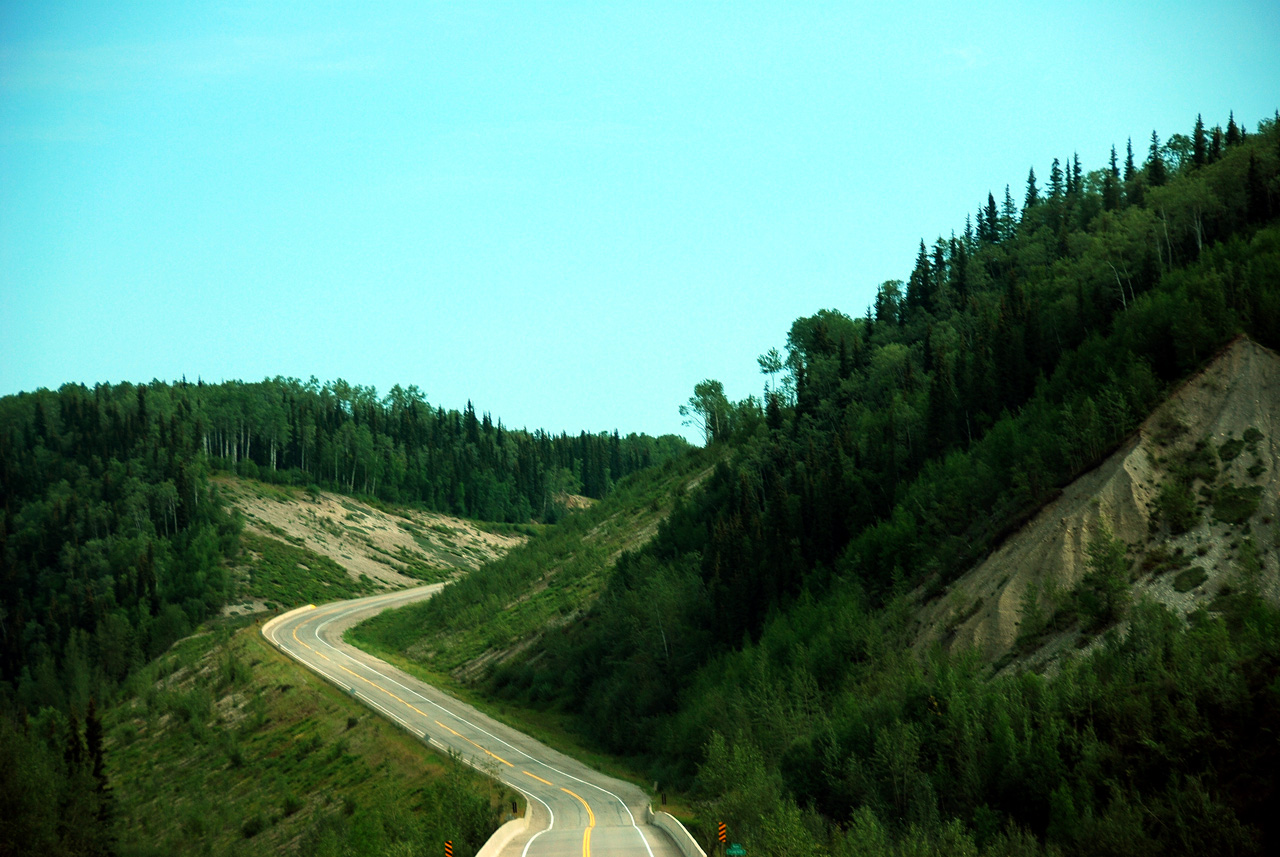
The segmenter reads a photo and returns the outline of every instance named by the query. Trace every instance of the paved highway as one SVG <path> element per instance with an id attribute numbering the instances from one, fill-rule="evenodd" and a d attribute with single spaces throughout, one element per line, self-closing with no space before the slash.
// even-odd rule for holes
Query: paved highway
<path id="1" fill-rule="evenodd" d="M 647 797 L 638 787 L 603 775 L 482 714 L 470 706 L 341 641 L 344 630 L 382 610 L 430 597 L 442 587 L 436 585 L 295 610 L 268 621 L 261 632 L 279 649 L 352 694 L 372 708 L 445 752 L 455 751 L 468 763 L 487 772 L 527 797 L 529 826 L 499 853 L 505 857 L 591 857 L 591 853 L 624 857 L 680 857 L 680 852 L 667 834 L 646 822 Z"/>

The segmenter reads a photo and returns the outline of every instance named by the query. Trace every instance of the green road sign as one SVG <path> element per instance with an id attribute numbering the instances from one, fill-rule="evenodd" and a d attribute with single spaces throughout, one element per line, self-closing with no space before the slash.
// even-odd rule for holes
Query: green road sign
<path id="1" fill-rule="evenodd" d="M 732 843 L 726 850 L 726 857 L 745 857 L 746 853 L 745 849 L 740 843 Z"/>

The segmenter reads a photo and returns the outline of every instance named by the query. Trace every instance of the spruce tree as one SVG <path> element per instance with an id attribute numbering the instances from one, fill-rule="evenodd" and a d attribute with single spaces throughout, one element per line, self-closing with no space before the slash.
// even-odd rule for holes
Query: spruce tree
<path id="1" fill-rule="evenodd" d="M 1232 110 L 1229 115 L 1229 120 L 1226 132 L 1225 140 L 1226 146 L 1233 146 L 1241 142 L 1240 128 L 1236 125 L 1234 118 L 1234 113 Z"/>
<path id="2" fill-rule="evenodd" d="M 1153 130 L 1151 137 L 1151 142 L 1148 161 L 1146 167 L 1148 183 L 1153 187 L 1158 187 L 1164 185 L 1167 177 L 1165 167 L 1161 153 L 1157 132 Z"/>
<path id="3" fill-rule="evenodd" d="M 1200 167 L 1205 165 L 1207 161 L 1207 145 L 1205 129 L 1201 115 L 1198 114 L 1194 128 L 1193 135 L 1193 143 L 1192 162 L 1194 167 Z"/>
<path id="4" fill-rule="evenodd" d="M 1207 158 L 1208 163 L 1213 163 L 1220 159 L 1224 143 L 1223 136 L 1223 132 L 1221 126 L 1215 126 L 1210 136 L 1210 140 Z"/>
<path id="5" fill-rule="evenodd" d="M 931 275 L 929 258 L 925 243 L 921 238 L 915 267 L 908 281 L 906 297 L 906 305 L 909 310 L 923 309 L 930 312 L 932 302 L 930 293 Z"/>
<path id="6" fill-rule="evenodd" d="M 1073 153 L 1072 163 L 1073 187 L 1077 195 L 1083 193 L 1083 176 L 1081 164 L 1078 153 Z"/>
<path id="7" fill-rule="evenodd" d="M 1061 169 L 1059 160 L 1055 158 L 1052 163 L 1050 177 L 1050 200 L 1055 202 L 1060 200 L 1064 193 L 1063 182 L 1063 174 Z"/>
<path id="8" fill-rule="evenodd" d="M 987 231 L 987 240 L 993 243 L 999 241 L 999 216 L 995 200 L 993 194 L 989 192 L 985 215 Z"/>
<path id="9" fill-rule="evenodd" d="M 1127 154 L 1124 172 L 1124 181 L 1127 183 L 1133 179 L 1136 173 L 1136 169 L 1132 143 L 1132 139 L 1129 138 L 1127 144 Z"/>
<path id="10" fill-rule="evenodd" d="M 946 285 L 947 274 L 949 245 L 939 236 L 935 243 L 933 250 L 931 269 L 932 277 L 929 292 L 930 312 L 938 313 L 939 308 L 939 297 Z"/>
<path id="11" fill-rule="evenodd" d="M 1039 201 L 1038 190 L 1033 166 L 1029 171 L 1023 209 L 1024 215 L 1026 211 L 1036 205 Z"/>
<path id="12" fill-rule="evenodd" d="M 1111 148 L 1109 166 L 1104 175 L 1103 192 L 1103 208 L 1110 211 L 1118 209 L 1120 204 L 1120 191 L 1119 187 L 1120 177 L 1118 166 L 1116 149 L 1113 144 Z"/>
<path id="13" fill-rule="evenodd" d="M 1001 239 L 1010 239 L 1015 235 L 1018 211 L 1011 195 L 1010 187 L 1007 183 L 1001 212 Z"/>

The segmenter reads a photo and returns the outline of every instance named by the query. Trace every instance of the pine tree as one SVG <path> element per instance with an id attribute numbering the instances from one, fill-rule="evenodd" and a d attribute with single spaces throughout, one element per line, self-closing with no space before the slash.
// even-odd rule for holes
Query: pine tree
<path id="1" fill-rule="evenodd" d="M 939 236 L 934 245 L 931 269 L 932 276 L 929 295 L 930 307 L 931 312 L 937 313 L 940 309 L 939 298 L 946 286 L 948 262 L 948 253 L 949 245 Z"/>
<path id="2" fill-rule="evenodd" d="M 1034 166 L 1029 171 L 1023 209 L 1024 215 L 1026 211 L 1033 207 L 1039 202 L 1039 198 Z"/>
<path id="3" fill-rule="evenodd" d="M 987 204 L 985 212 L 986 229 L 987 233 L 986 240 L 993 243 L 999 241 L 999 216 L 995 200 L 993 194 L 989 192 Z"/>
<path id="4" fill-rule="evenodd" d="M 1204 125 L 1200 114 L 1198 114 L 1193 133 L 1193 145 L 1192 162 L 1194 167 L 1200 167 L 1205 165 L 1207 161 L 1207 143 Z"/>
<path id="5" fill-rule="evenodd" d="M 932 301 L 931 288 L 932 278 L 928 253 L 924 242 L 921 238 L 916 264 L 908 282 L 906 298 L 906 305 L 909 310 L 924 310 L 928 312 L 932 312 Z"/>
<path id="6" fill-rule="evenodd" d="M 1215 126 L 1211 132 L 1207 159 L 1208 163 L 1214 163 L 1220 159 L 1224 143 L 1223 136 L 1223 132 L 1221 126 Z"/>
<path id="7" fill-rule="evenodd" d="M 1016 230 L 1018 211 L 1011 195 L 1010 186 L 1006 185 L 1001 212 L 1001 240 L 1014 238 Z"/>
<path id="8" fill-rule="evenodd" d="M 1136 170 L 1132 142 L 1130 137 L 1127 143 L 1127 154 L 1123 178 L 1126 183 L 1132 180 L 1136 174 Z"/>
<path id="9" fill-rule="evenodd" d="M 1119 186 L 1120 178 L 1116 150 L 1113 144 L 1111 148 L 1109 166 L 1104 175 L 1103 192 L 1103 205 L 1105 210 L 1113 211 L 1120 207 L 1120 191 Z"/>
<path id="10" fill-rule="evenodd" d="M 1073 153 L 1072 164 L 1073 185 L 1076 195 L 1083 193 L 1083 176 L 1081 164 L 1078 153 Z"/>
<path id="11" fill-rule="evenodd" d="M 1229 115 L 1229 120 L 1226 132 L 1225 142 L 1228 147 L 1233 146 L 1241 142 L 1240 128 L 1236 125 L 1234 118 L 1234 113 L 1232 110 Z"/>
<path id="12" fill-rule="evenodd" d="M 1050 177 L 1050 200 L 1057 203 L 1062 197 L 1064 192 L 1063 183 L 1063 175 L 1059 161 L 1056 157 L 1052 163 Z"/>
<path id="13" fill-rule="evenodd" d="M 1152 187 L 1158 187 L 1164 185 L 1167 179 L 1166 170 L 1160 150 L 1160 146 L 1157 133 L 1153 130 L 1151 137 L 1151 143 L 1148 160 L 1146 166 L 1148 182 Z"/>

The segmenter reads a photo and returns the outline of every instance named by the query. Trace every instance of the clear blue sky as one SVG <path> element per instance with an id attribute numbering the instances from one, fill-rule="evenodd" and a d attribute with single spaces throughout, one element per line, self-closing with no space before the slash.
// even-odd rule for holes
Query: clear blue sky
<path id="1" fill-rule="evenodd" d="M 702 377 L 720 378 L 733 399 L 761 389 L 755 356 L 782 343 L 792 320 L 825 307 L 861 315 L 880 281 L 907 276 L 919 241 L 962 228 L 965 214 L 1010 183 L 1019 199 L 1026 172 L 1077 151 L 1090 170 L 1131 135 L 1141 155 L 1152 130 L 1188 133 L 1197 113 L 1224 126 L 1229 109 L 1251 129 L 1280 104 L 1280 3 L 561 3 L 72 3 L 0 2 L 0 394 L 77 382 L 337 376 L 385 392 L 395 383 L 420 385 L 433 403 L 460 409 L 468 398 L 509 425 L 565 430 L 683 431 L 676 409 Z"/>

